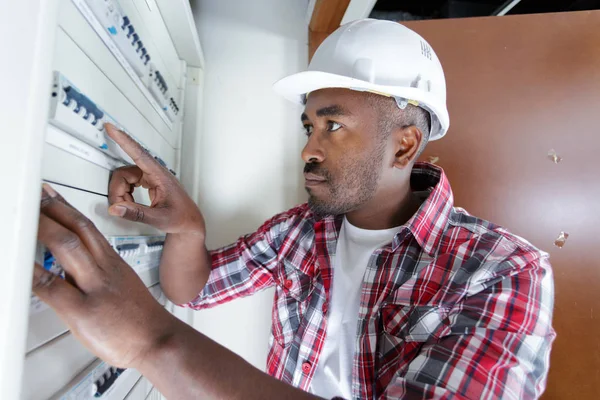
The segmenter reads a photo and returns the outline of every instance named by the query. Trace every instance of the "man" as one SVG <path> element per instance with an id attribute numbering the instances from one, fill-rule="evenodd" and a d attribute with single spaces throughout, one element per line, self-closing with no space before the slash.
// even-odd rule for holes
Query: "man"
<path id="1" fill-rule="evenodd" d="M 137 163 L 114 172 L 109 188 L 110 214 L 146 223 L 168 232 L 161 264 L 161 286 L 171 300 L 195 308 L 210 307 L 275 285 L 271 347 L 267 362 L 268 376 L 165 312 L 152 298 L 131 269 L 112 250 L 93 225 L 45 184 L 42 198 L 39 239 L 49 247 L 73 279 L 60 281 L 36 265 L 33 291 L 57 311 L 77 336 L 102 359 L 116 366 L 137 368 L 169 398 L 310 398 L 314 395 L 330 398 L 500 398 L 529 399 L 539 397 L 545 388 L 550 347 L 555 335 L 551 327 L 553 286 L 547 255 L 501 228 L 454 208 L 449 182 L 440 168 L 415 162 L 428 140 L 442 138 L 450 125 L 445 104 L 445 81 L 439 60 L 425 40 L 405 27 L 392 22 L 360 20 L 341 27 L 321 44 L 307 72 L 289 76 L 275 85 L 286 97 L 306 103 L 302 118 L 308 141 L 302 153 L 309 203 L 275 216 L 255 232 L 226 247 L 208 253 L 205 246 L 206 231 L 201 213 L 174 178 L 125 134 L 107 125 L 108 133 Z M 140 185 L 151 190 L 152 207 L 134 204 L 131 190 Z"/>

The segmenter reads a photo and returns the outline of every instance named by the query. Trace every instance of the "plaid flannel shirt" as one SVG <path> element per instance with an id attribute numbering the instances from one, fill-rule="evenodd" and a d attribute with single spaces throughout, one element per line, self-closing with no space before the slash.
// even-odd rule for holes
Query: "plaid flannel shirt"
<path id="1" fill-rule="evenodd" d="M 530 399 L 539 397 L 545 388 L 551 344 L 555 337 L 551 324 L 553 304 L 553 278 L 547 255 L 524 240 L 489 222 L 476 218 L 453 206 L 453 196 L 447 178 L 440 168 L 427 164 L 416 164 L 411 177 L 412 190 L 429 190 L 430 194 L 420 208 L 388 245 L 373 252 L 364 276 L 352 373 L 353 397 L 369 399 L 448 399 Z M 305 204 L 274 217 L 252 234 L 240 238 L 236 243 L 212 252 L 212 271 L 204 290 L 188 306 L 197 309 L 210 307 L 275 286 L 270 347 L 266 371 L 274 377 L 308 391 L 325 340 L 332 283 L 335 273 L 332 268 L 342 217 L 316 218 Z"/>

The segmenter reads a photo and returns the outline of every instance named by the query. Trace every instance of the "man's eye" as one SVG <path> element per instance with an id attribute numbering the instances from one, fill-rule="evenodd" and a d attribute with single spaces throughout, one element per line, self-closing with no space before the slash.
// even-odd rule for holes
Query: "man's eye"
<path id="1" fill-rule="evenodd" d="M 312 134 L 313 130 L 313 127 L 314 126 L 306 124 L 308 125 L 304 125 L 305 133 L 308 137 L 309 136 Z"/>
<path id="2" fill-rule="evenodd" d="M 339 123 L 332 121 L 328 121 L 327 125 L 327 129 L 328 131 L 333 132 L 338 130 L 342 127 Z"/>

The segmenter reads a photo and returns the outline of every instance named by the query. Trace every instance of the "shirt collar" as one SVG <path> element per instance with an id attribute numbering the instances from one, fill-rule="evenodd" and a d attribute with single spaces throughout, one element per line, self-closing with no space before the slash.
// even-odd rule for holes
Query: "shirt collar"
<path id="1" fill-rule="evenodd" d="M 416 163 L 411 174 L 411 187 L 413 191 L 430 191 L 430 194 L 410 220 L 405 225 L 418 243 L 425 252 L 432 256 L 436 253 L 440 246 L 454 203 L 452 191 L 448 180 L 442 168 L 431 164 L 423 163 Z M 394 239 L 392 249 L 394 251 L 401 245 L 400 233 Z"/>
<path id="2" fill-rule="evenodd" d="M 400 232 L 394 237 L 391 250 L 396 251 L 402 242 L 407 230 L 409 231 L 423 250 L 432 257 L 438 250 L 453 207 L 453 196 L 449 182 L 442 168 L 429 163 L 416 163 L 411 173 L 411 187 L 414 192 L 430 191 L 426 199 Z M 328 236 L 332 239 L 337 239 L 343 220 L 343 215 L 337 216 L 327 216 L 323 218 L 313 216 L 317 224 L 324 224 L 327 231 L 333 231 Z"/>

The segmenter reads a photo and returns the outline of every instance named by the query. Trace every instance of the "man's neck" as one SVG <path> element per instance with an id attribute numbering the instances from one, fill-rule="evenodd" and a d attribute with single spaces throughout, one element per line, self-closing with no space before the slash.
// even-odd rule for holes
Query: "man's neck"
<path id="1" fill-rule="evenodd" d="M 387 229 L 403 225 L 416 213 L 420 206 L 420 202 L 415 194 L 412 192 L 409 183 L 402 190 L 386 191 L 380 192 L 371 200 L 361 208 L 347 213 L 346 217 L 351 224 L 362 229 L 376 230 Z"/>

